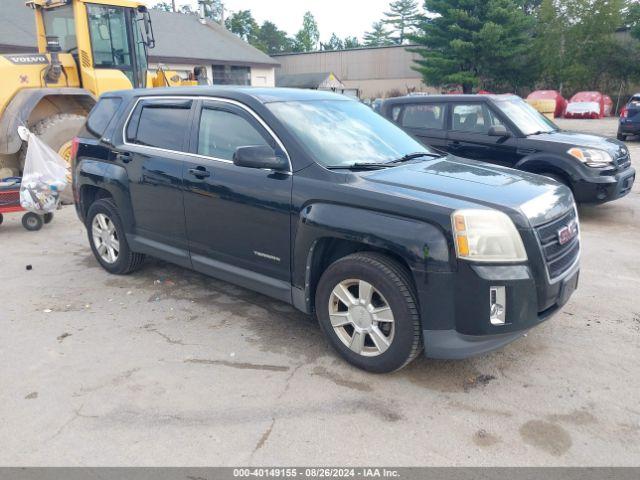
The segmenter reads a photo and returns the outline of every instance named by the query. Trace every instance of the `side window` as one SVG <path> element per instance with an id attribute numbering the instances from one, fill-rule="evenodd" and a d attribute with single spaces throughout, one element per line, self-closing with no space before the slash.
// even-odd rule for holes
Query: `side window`
<path id="1" fill-rule="evenodd" d="M 237 148 L 243 146 L 270 145 L 261 134 L 250 122 L 238 114 L 225 110 L 210 108 L 204 108 L 201 115 L 198 139 L 198 154 L 231 161 Z"/>
<path id="2" fill-rule="evenodd" d="M 189 123 L 190 101 L 180 105 L 156 104 L 143 104 L 135 110 L 140 109 L 138 122 L 135 111 L 127 130 L 127 136 L 129 141 L 136 144 L 176 151 L 182 151 L 185 137 Z"/>
<path id="3" fill-rule="evenodd" d="M 502 125 L 502 123 L 485 105 L 476 103 L 474 104 L 458 104 L 453 107 L 453 115 L 452 130 L 472 133 L 487 134 L 489 130 L 492 126 Z"/>
<path id="4" fill-rule="evenodd" d="M 102 97 L 90 113 L 87 122 L 87 128 L 96 135 L 101 136 L 103 135 L 109 123 L 118 109 L 122 101 L 122 99 L 118 97 Z"/>
<path id="5" fill-rule="evenodd" d="M 413 105 L 407 105 L 404 109 L 401 125 L 408 128 L 439 129 L 444 129 L 445 119 L 445 104 L 415 104 Z"/>

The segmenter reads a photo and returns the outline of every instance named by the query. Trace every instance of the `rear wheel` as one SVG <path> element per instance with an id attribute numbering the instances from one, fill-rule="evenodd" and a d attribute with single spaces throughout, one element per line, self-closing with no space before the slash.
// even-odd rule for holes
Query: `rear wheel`
<path id="1" fill-rule="evenodd" d="M 123 226 L 115 204 L 111 199 L 103 198 L 93 203 L 89 209 L 86 221 L 88 236 L 91 248 L 97 260 L 104 269 L 113 274 L 128 274 L 139 268 L 144 259 L 144 255 L 131 251 L 127 242 Z"/>
<path id="2" fill-rule="evenodd" d="M 29 231 L 37 231 L 41 229 L 44 222 L 43 217 L 39 215 L 32 212 L 27 212 L 29 213 L 24 214 L 22 218 L 22 224 L 25 229 Z"/>
<path id="3" fill-rule="evenodd" d="M 626 141 L 627 136 L 623 134 L 619 133 L 617 135 L 617 139 L 621 141 Z"/>
<path id="4" fill-rule="evenodd" d="M 53 220 L 54 214 L 52 213 L 46 213 L 43 218 L 44 222 L 44 224 L 48 224 Z"/>
<path id="5" fill-rule="evenodd" d="M 73 197 L 71 189 L 71 154 L 72 140 L 78 133 L 83 126 L 86 120 L 85 116 L 77 114 L 65 114 L 52 115 L 40 121 L 31 127 L 31 131 L 56 152 L 67 162 L 68 171 L 67 178 L 68 186 L 61 195 L 61 202 L 64 204 L 73 204 Z M 23 170 L 27 152 L 26 144 L 21 150 L 19 164 L 21 170 Z"/>
<path id="6" fill-rule="evenodd" d="M 315 303 L 316 311 L 321 328 L 334 348 L 345 360 L 362 369 L 378 373 L 386 373 L 400 369 L 412 361 L 422 349 L 421 329 L 416 297 L 410 276 L 402 266 L 387 256 L 375 253 L 356 253 L 338 260 L 328 267 L 321 277 L 316 293 Z"/>
<path id="7" fill-rule="evenodd" d="M 0 226 L 3 222 L 3 214 L 0 214 Z"/>

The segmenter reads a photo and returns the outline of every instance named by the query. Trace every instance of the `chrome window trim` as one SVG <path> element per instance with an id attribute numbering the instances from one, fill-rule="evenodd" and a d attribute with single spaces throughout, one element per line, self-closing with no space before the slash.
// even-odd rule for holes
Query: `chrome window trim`
<path id="1" fill-rule="evenodd" d="M 235 100 L 210 96 L 173 96 L 151 95 L 138 97 L 135 103 L 131 109 L 123 126 L 122 133 L 123 144 L 127 146 L 158 151 L 165 152 L 216 161 L 222 163 L 233 164 L 233 161 L 199 154 L 137 144 L 128 142 L 126 132 L 132 116 L 140 101 L 152 99 L 163 100 L 194 100 L 213 101 L 230 104 L 238 107 L 244 110 L 252 116 L 267 132 L 283 151 L 288 161 L 289 166 L 289 170 L 281 172 L 291 174 L 293 170 L 289 153 L 280 139 L 262 118 L 250 108 L 244 104 Z"/>

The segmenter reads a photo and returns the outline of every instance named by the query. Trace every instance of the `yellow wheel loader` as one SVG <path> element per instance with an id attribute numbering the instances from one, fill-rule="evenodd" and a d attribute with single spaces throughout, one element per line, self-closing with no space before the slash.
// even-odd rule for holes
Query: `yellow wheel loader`
<path id="1" fill-rule="evenodd" d="M 28 0 L 25 6 L 35 11 L 38 54 L 0 54 L 0 178 L 21 174 L 26 149 L 17 132 L 17 127 L 23 124 L 68 161 L 70 155 L 72 139 L 82 126 L 88 113 L 102 93 L 121 89 L 185 85 L 196 85 L 198 81 L 183 81 L 177 74 L 160 69 L 152 73 L 148 71 L 148 49 L 154 47 L 153 29 L 147 8 L 141 1 L 127 0 Z"/>

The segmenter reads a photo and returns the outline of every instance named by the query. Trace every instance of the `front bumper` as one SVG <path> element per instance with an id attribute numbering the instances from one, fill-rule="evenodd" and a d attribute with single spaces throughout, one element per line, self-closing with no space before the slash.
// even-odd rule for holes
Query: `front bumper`
<path id="1" fill-rule="evenodd" d="M 603 203 L 615 200 L 628 194 L 631 190 L 635 180 L 636 173 L 634 168 L 629 167 L 621 172 L 611 176 L 606 176 L 584 179 L 574 183 L 573 188 L 574 195 L 577 202 L 594 203 Z"/>
<path id="2" fill-rule="evenodd" d="M 499 266 L 467 264 L 462 261 L 457 272 L 427 274 L 428 279 L 418 290 L 423 321 L 423 334 L 426 357 L 441 359 L 461 359 L 489 352 L 516 340 L 532 328 L 549 319 L 567 302 L 577 287 L 579 272 L 578 262 L 559 279 L 553 282 L 543 281 L 536 283 L 536 275 L 528 265 Z M 506 321 L 504 325 L 493 325 L 490 320 L 490 289 L 497 286 L 506 287 Z"/>

